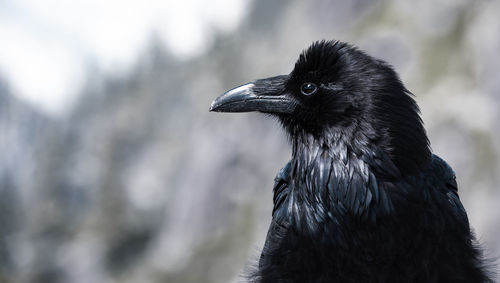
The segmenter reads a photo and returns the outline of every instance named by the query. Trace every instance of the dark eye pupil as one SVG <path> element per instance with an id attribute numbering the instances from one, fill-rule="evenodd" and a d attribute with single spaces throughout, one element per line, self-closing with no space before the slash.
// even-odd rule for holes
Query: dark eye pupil
<path id="1" fill-rule="evenodd" d="M 305 83 L 301 86 L 301 90 L 302 94 L 306 95 L 310 95 L 316 92 L 317 88 L 317 86 L 313 83 Z"/>

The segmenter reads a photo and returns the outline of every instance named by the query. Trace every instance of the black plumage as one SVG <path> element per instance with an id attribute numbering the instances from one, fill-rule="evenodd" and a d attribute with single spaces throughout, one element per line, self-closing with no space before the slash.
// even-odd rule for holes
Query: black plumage
<path id="1" fill-rule="evenodd" d="M 255 81 L 226 92 L 212 103 L 211 111 L 228 112 L 260 111 L 278 118 L 288 133 L 292 147 L 292 158 L 278 174 L 275 180 L 272 220 L 256 273 L 250 279 L 257 282 L 490 282 L 479 248 L 470 229 L 466 213 L 459 199 L 454 172 L 446 162 L 432 154 L 416 103 L 395 72 L 387 63 L 373 58 L 351 45 L 336 41 L 321 41 L 315 43 L 302 53 L 290 74 Z"/>

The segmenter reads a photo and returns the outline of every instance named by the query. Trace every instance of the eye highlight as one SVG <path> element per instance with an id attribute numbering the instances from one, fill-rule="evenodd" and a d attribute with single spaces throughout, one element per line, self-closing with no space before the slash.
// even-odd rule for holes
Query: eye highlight
<path id="1" fill-rule="evenodd" d="M 300 89 L 302 94 L 306 96 L 309 96 L 313 94 L 317 91 L 318 87 L 317 88 L 316 84 L 308 82 L 303 84 Z"/>

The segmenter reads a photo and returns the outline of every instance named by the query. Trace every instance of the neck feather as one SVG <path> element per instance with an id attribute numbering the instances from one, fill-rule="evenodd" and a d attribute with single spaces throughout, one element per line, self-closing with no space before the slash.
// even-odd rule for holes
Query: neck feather
<path id="1" fill-rule="evenodd" d="M 344 219 L 354 217 L 362 221 L 375 222 L 377 217 L 391 213 L 393 209 L 390 191 L 384 187 L 384 178 L 397 178 L 400 172 L 387 155 L 375 147 L 371 147 L 368 138 L 353 131 L 348 134 L 338 131 L 331 131 L 320 136 L 304 133 L 294 136 L 292 143 L 293 150 L 291 163 L 290 192 L 288 200 L 288 214 L 292 223 L 297 229 L 309 233 L 322 233 L 326 229 L 335 229 L 341 226 Z M 385 166 L 379 166 L 378 162 L 382 162 Z"/>

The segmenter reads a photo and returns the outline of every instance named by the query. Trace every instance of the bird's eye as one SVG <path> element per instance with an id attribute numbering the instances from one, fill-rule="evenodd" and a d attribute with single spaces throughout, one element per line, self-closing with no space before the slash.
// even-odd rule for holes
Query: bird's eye
<path id="1" fill-rule="evenodd" d="M 317 88 L 316 84 L 312 83 L 304 83 L 301 87 L 301 93 L 304 95 L 309 96 L 313 94 L 317 91 L 318 88 Z"/>

